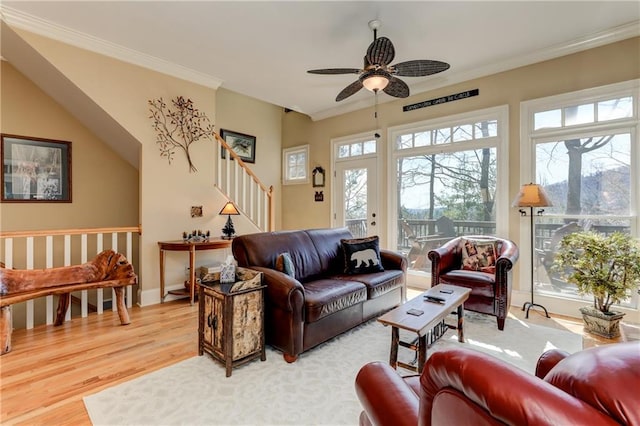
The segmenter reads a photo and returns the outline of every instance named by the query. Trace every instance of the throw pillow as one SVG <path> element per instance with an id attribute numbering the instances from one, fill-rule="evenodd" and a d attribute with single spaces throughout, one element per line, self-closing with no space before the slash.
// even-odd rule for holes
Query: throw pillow
<path id="1" fill-rule="evenodd" d="M 278 271 L 282 272 L 291 277 L 295 279 L 295 267 L 292 260 L 291 256 L 288 252 L 284 252 L 277 257 L 275 266 Z"/>
<path id="2" fill-rule="evenodd" d="M 341 244 L 343 249 L 345 262 L 345 273 L 350 274 L 370 273 L 384 271 L 381 262 L 379 247 L 379 240 L 378 236 L 356 239 L 342 239 Z"/>
<path id="3" fill-rule="evenodd" d="M 481 240 L 461 239 L 462 263 L 461 269 L 485 272 L 490 273 L 495 273 L 495 266 L 497 257 L 496 253 L 495 241 Z"/>

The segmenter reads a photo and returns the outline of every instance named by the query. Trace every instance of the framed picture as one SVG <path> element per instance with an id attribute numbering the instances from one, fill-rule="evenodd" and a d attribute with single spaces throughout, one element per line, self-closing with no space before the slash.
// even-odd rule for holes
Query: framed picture
<path id="1" fill-rule="evenodd" d="M 221 129 L 221 136 L 229 146 L 244 162 L 251 163 L 255 163 L 256 137 L 232 131 Z M 222 149 L 221 154 L 222 158 L 226 158 L 226 150 Z"/>
<path id="2" fill-rule="evenodd" d="M 312 171 L 312 186 L 315 187 L 324 187 L 325 185 L 325 171 L 322 167 L 318 166 Z"/>
<path id="3" fill-rule="evenodd" d="M 3 134 L 1 134 L 1 155 L 3 163 L 1 202 L 71 202 L 71 142 Z"/>

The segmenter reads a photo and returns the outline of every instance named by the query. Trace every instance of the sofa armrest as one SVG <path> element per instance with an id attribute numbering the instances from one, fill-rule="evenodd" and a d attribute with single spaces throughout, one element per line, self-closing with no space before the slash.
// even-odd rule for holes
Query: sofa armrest
<path id="1" fill-rule="evenodd" d="M 421 397 L 420 418 L 428 424 L 441 424 L 442 419 L 452 420 L 450 414 L 476 409 L 485 414 L 487 419 L 495 419 L 506 424 L 566 425 L 573 424 L 594 424 L 603 425 L 616 424 L 611 418 L 584 402 L 566 393 L 547 382 L 486 354 L 467 348 L 454 348 L 433 353 L 426 363 L 421 379 L 422 392 Z M 454 398 L 436 398 L 441 392 L 458 395 Z"/>
<path id="2" fill-rule="evenodd" d="M 265 290 L 269 302 L 284 311 L 302 311 L 303 307 L 298 301 L 304 301 L 304 290 L 302 284 L 296 279 L 276 270 L 270 268 L 255 266 L 247 266 L 247 268 L 263 273 L 263 283 L 267 286 Z"/>
<path id="3" fill-rule="evenodd" d="M 539 358 L 537 362 L 536 367 L 535 374 L 538 378 L 543 379 L 546 375 L 557 363 L 561 361 L 565 358 L 570 355 L 568 352 L 557 349 L 552 349 L 544 352 Z"/>
<path id="4" fill-rule="evenodd" d="M 370 423 L 374 425 L 380 425 L 399 426 L 410 425 L 414 426 L 418 424 L 419 398 L 398 374 L 388 365 L 381 362 L 372 362 L 362 367 L 356 377 L 355 382 L 356 393 Z M 365 416 L 361 416 L 361 423 L 367 423 L 362 420 Z"/>
<path id="5" fill-rule="evenodd" d="M 408 262 L 407 257 L 403 254 L 391 250 L 385 249 L 380 249 L 380 253 L 382 265 L 384 269 L 395 270 L 401 270 L 406 273 L 408 266 Z"/>

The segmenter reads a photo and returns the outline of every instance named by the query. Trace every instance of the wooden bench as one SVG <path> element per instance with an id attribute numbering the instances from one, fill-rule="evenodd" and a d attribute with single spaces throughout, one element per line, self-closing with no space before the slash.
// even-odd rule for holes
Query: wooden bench
<path id="1" fill-rule="evenodd" d="M 137 284 L 137 277 L 132 266 L 124 256 L 112 250 L 105 250 L 99 254 L 91 261 L 81 265 L 33 270 L 25 270 L 0 268 L 0 355 L 10 352 L 11 348 L 12 323 L 10 306 L 17 303 L 49 295 L 60 295 L 54 325 L 58 326 L 64 323 L 65 316 L 70 303 L 71 293 L 75 291 L 102 288 L 113 288 L 115 292 L 117 310 L 121 324 L 125 325 L 130 323 L 125 301 L 125 287 Z"/>

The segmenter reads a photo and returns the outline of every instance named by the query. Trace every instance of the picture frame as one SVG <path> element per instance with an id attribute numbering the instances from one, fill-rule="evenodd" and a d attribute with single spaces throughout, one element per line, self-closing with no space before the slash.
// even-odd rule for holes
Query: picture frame
<path id="1" fill-rule="evenodd" d="M 221 129 L 221 136 L 233 151 L 239 156 L 242 161 L 249 163 L 255 163 L 256 138 L 257 137 L 229 130 Z M 221 158 L 226 158 L 226 151 L 224 148 L 221 152 Z"/>
<path id="2" fill-rule="evenodd" d="M 1 198 L 2 202 L 44 202 L 49 203 L 53 202 L 68 203 L 72 202 L 71 155 L 71 142 L 57 140 L 6 134 L 1 134 L 0 151 L 3 167 L 1 178 L 2 193 Z"/>

